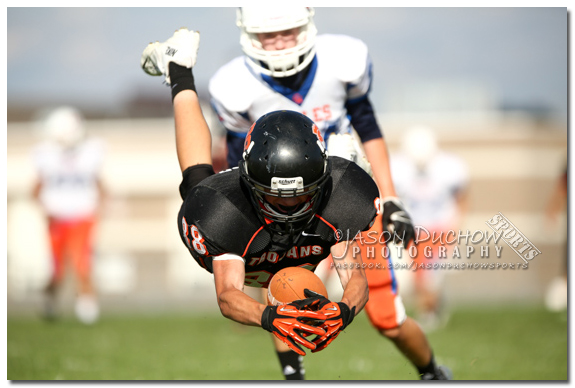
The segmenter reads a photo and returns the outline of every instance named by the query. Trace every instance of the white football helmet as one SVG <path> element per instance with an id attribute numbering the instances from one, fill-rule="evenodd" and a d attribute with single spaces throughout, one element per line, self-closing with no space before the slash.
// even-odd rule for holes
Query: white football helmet
<path id="1" fill-rule="evenodd" d="M 314 12 L 313 8 L 309 7 L 279 6 L 267 7 L 243 7 L 237 9 L 237 25 L 241 31 L 240 43 L 249 63 L 262 73 L 274 77 L 286 77 L 296 74 L 307 66 L 312 60 L 315 54 L 315 38 L 318 33 L 313 20 Z M 256 34 L 287 30 L 293 28 L 299 28 L 296 46 L 285 50 L 269 51 L 264 50 Z"/>
<path id="2" fill-rule="evenodd" d="M 47 137 L 51 140 L 65 147 L 72 147 L 81 141 L 85 135 L 85 130 L 83 116 L 77 109 L 69 106 L 63 106 L 54 110 L 48 115 L 43 124 L 43 128 Z"/>

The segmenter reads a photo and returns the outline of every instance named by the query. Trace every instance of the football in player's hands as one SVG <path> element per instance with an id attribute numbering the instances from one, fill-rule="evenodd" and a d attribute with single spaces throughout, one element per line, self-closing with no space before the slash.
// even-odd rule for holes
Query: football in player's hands
<path id="1" fill-rule="evenodd" d="M 324 297 L 328 296 L 326 287 L 318 276 L 311 271 L 300 267 L 289 267 L 280 270 L 271 278 L 268 288 L 268 305 L 276 305 L 282 303 L 287 303 L 304 300 L 310 297 L 306 295 L 305 290 L 312 291 L 316 294 Z M 312 306 L 306 306 L 308 310 Z"/>

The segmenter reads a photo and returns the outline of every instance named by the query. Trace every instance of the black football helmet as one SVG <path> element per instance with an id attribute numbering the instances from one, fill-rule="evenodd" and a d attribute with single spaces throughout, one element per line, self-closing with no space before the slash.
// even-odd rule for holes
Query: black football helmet
<path id="1" fill-rule="evenodd" d="M 268 229 L 281 235 L 288 234 L 296 238 L 311 220 L 320 205 L 325 193 L 324 188 L 330 175 L 330 164 L 322 137 L 316 125 L 304 115 L 297 112 L 284 110 L 269 113 L 259 118 L 252 126 L 246 137 L 243 156 L 239 166 L 242 179 L 249 189 L 252 201 L 262 222 Z M 278 209 L 266 200 L 266 195 L 274 197 L 295 197 L 307 195 L 307 200 L 289 209 Z"/>

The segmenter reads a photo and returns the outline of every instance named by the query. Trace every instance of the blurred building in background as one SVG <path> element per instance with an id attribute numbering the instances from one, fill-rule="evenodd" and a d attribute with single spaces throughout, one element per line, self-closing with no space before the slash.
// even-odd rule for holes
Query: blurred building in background
<path id="1" fill-rule="evenodd" d="M 213 308 L 215 295 L 212 276 L 195 264 L 178 236 L 176 221 L 181 200 L 178 192 L 181 176 L 176 155 L 170 91 L 157 79 L 148 79 L 137 66 L 141 51 L 151 39 L 164 39 L 179 25 L 202 30 L 202 48 L 196 74 L 199 96 L 207 99 L 206 83 L 217 66 L 240 54 L 234 8 L 153 8 L 8 8 L 7 195 L 7 288 L 9 313 L 39 313 L 41 288 L 49 275 L 48 245 L 42 213 L 30 195 L 36 175 L 29 155 L 38 138 L 34 123 L 38 112 L 55 104 L 77 104 L 86 117 L 87 132 L 104 140 L 108 148 L 101 176 L 109 194 L 96 236 L 94 268 L 103 314 L 114 311 L 184 309 Z M 354 35 L 368 43 L 377 75 L 373 86 L 372 101 L 392 154 L 399 150 L 404 130 L 414 125 L 426 125 L 437 130 L 439 147 L 464 159 L 469 173 L 468 209 L 461 230 L 492 232 L 486 222 L 501 211 L 542 253 L 530 260 L 528 269 L 486 269 L 446 270 L 445 289 L 447 303 L 543 303 L 546 287 L 563 269 L 566 219 L 564 214 L 552 231 L 545 222 L 545 208 L 567 159 L 568 15 L 566 8 L 347 8 L 318 8 L 317 21 L 324 31 Z M 498 259 L 492 241 L 489 257 L 481 257 L 481 242 L 468 260 L 462 245 L 462 259 L 445 259 L 446 263 L 509 264 L 524 261 L 501 239 L 502 255 Z M 223 146 L 221 128 L 207 102 L 202 108 L 214 133 L 217 168 L 223 168 Z M 400 282 L 400 288 L 409 289 L 409 284 Z"/>
<path id="2" fill-rule="evenodd" d="M 469 207 L 461 230 L 491 232 L 486 222 L 501 211 L 542 252 L 529 263 L 529 269 L 484 269 L 446 270 L 445 290 L 448 303 L 499 303 L 503 302 L 542 303 L 546 286 L 561 269 L 565 234 L 545 230 L 544 211 L 557 177 L 565 166 L 567 139 L 565 127 L 523 112 L 509 112 L 484 109 L 459 109 L 447 105 L 447 109 L 430 109 L 426 112 L 410 113 L 405 110 L 398 113 L 380 114 L 379 119 L 392 152 L 399 150 L 403 131 L 411 125 L 424 123 L 436 129 L 440 148 L 460 156 L 469 167 Z M 87 120 L 87 132 L 106 140 L 108 152 L 101 176 L 109 192 L 108 203 L 102 214 L 96 242 L 95 279 L 102 303 L 102 311 L 186 309 L 213 307 L 214 285 L 210 275 L 197 266 L 181 242 L 176 229 L 176 217 L 181 201 L 178 191 L 181 176 L 176 159 L 173 118 L 147 119 Z M 42 232 L 45 226 L 39 209 L 30 195 L 35 176 L 29 156 L 37 135 L 32 122 L 7 123 L 7 194 L 8 312 L 34 312 L 38 302 L 39 292 L 49 273 L 48 244 Z M 488 258 L 479 256 L 481 243 L 475 245 L 476 251 L 467 259 L 462 245 L 462 259 L 445 259 L 450 263 L 522 263 L 522 259 L 501 240 L 502 256 L 498 259 L 493 245 Z M 214 155 L 223 155 L 220 127 L 207 104 L 204 110 L 214 131 Z M 566 228 L 566 219 L 561 219 L 561 225 Z"/>

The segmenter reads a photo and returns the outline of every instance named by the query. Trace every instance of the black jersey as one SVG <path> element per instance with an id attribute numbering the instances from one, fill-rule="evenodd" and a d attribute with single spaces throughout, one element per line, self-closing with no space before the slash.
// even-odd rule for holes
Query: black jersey
<path id="1" fill-rule="evenodd" d="M 194 258 L 207 271 L 212 272 L 212 259 L 218 255 L 231 254 L 242 257 L 245 262 L 245 285 L 255 287 L 267 287 L 272 276 L 282 268 L 296 266 L 314 270 L 319 263 L 330 254 L 330 247 L 339 242 L 352 239 L 358 232 L 366 230 L 371 226 L 377 213 L 379 203 L 377 186 L 371 177 L 353 162 L 337 157 L 331 157 L 331 178 L 326 187 L 327 192 L 317 213 L 301 234 L 294 239 L 292 247 L 282 250 L 272 249 L 274 239 L 279 238 L 262 224 L 250 199 L 249 189 L 241 182 L 239 170 L 235 168 L 210 176 L 191 189 L 186 195 L 178 216 L 180 236 Z"/>

